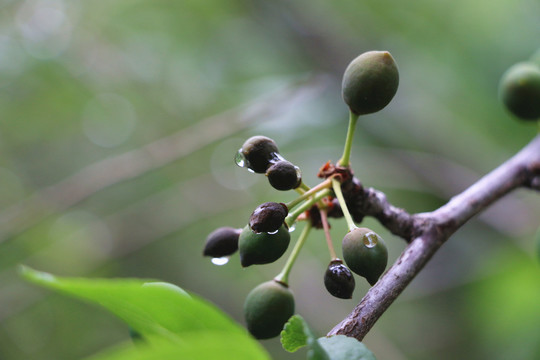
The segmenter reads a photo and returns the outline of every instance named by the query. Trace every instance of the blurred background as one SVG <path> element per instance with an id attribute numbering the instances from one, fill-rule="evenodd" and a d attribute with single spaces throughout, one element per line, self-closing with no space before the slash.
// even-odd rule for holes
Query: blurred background
<path id="1" fill-rule="evenodd" d="M 290 1 L 238 0 L 126 1 L 0 0 L 0 360 L 78 359 L 129 338 L 126 325 L 102 309 L 25 284 L 16 273 L 18 263 L 64 276 L 156 278 L 174 283 L 209 299 L 241 323 L 244 297 L 254 286 L 277 275 L 285 261 L 241 270 L 237 254 L 225 266 L 215 266 L 201 254 L 206 236 L 219 226 L 243 227 L 256 205 L 268 201 L 289 202 L 296 194 L 273 190 L 263 176 L 252 174 L 234 165 L 234 154 L 249 136 L 262 134 L 275 139 L 283 156 L 300 167 L 306 184 L 315 186 L 317 169 L 328 160 L 336 161 L 341 156 L 348 116 L 340 94 L 341 76 L 348 62 L 367 50 L 390 50 L 400 69 L 400 89 L 391 104 L 381 112 L 360 118 L 350 162 L 363 184 L 384 191 L 392 203 L 414 213 L 434 210 L 519 150 L 537 134 L 537 126 L 512 120 L 497 100 L 497 84 L 503 72 L 514 63 L 528 59 L 540 46 L 540 4 L 538 0 L 418 1 L 377 0 L 349 1 Z M 540 359 L 540 270 L 535 240 L 540 222 L 539 194 L 519 189 L 459 230 L 390 308 L 363 341 L 381 359 Z M 339 300 L 326 293 L 322 280 L 329 258 L 322 232 L 313 233 L 290 277 L 298 311 L 321 336 L 346 316 L 369 288 L 359 277 L 353 300 Z M 406 245 L 368 217 L 363 224 L 379 232 L 387 242 L 392 263 Z M 282 350 L 278 340 L 262 341 L 276 359 L 305 359 L 305 349 L 291 355 Z M 343 219 L 332 221 L 332 232 L 337 248 L 347 228 Z"/>

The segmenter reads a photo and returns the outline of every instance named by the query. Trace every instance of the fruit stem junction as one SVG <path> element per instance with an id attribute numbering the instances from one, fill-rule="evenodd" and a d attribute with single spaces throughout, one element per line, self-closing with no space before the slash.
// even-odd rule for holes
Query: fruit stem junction
<path id="1" fill-rule="evenodd" d="M 314 196 L 306 201 L 300 206 L 293 211 L 289 212 L 288 216 L 286 217 L 285 222 L 289 228 L 301 214 L 307 210 L 308 210 L 316 203 L 325 197 L 332 195 L 332 190 L 328 189 L 323 189 L 325 190 L 320 191 Z M 286 204 L 288 208 L 289 208 L 289 204 Z"/>
<path id="2" fill-rule="evenodd" d="M 330 231 L 327 214 L 327 209 L 320 209 L 321 222 L 323 227 L 328 248 L 331 257 L 331 261 L 338 259 L 335 251 L 330 233 Z"/>

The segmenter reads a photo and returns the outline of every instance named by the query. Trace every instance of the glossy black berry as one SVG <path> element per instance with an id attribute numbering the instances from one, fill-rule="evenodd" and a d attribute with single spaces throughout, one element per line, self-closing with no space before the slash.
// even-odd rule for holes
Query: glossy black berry
<path id="1" fill-rule="evenodd" d="M 279 151 L 276 143 L 270 138 L 263 136 L 253 136 L 244 142 L 240 151 L 246 161 L 243 165 L 256 173 L 265 173 L 273 160 L 277 160 Z"/>
<path id="2" fill-rule="evenodd" d="M 339 258 L 330 262 L 324 276 L 324 283 L 327 290 L 330 294 L 338 298 L 347 299 L 352 298 L 355 286 L 355 281 L 351 272 L 343 263 Z"/>
<path id="3" fill-rule="evenodd" d="M 217 258 L 231 255 L 238 250 L 238 246 L 239 236 L 242 230 L 243 229 L 237 229 L 230 227 L 220 227 L 208 235 L 202 255 Z"/>
<path id="4" fill-rule="evenodd" d="M 283 225 L 279 228 L 277 232 L 272 234 L 264 232 L 260 233 L 253 232 L 248 224 L 242 231 L 239 238 L 239 249 L 241 265 L 245 267 L 255 264 L 265 264 L 274 262 L 282 256 L 287 249 L 290 241 L 290 235 L 288 229 Z"/>
<path id="5" fill-rule="evenodd" d="M 385 51 L 370 51 L 360 55 L 351 62 L 346 69 L 343 77 L 342 86 L 342 95 L 345 102 L 349 107 L 352 112 L 358 115 L 370 114 L 381 110 L 390 102 L 396 93 L 399 83 L 399 75 L 397 66 L 393 58 L 389 52 Z"/>
<path id="6" fill-rule="evenodd" d="M 300 173 L 298 168 L 290 162 L 286 160 L 280 160 L 271 165 L 267 170 L 266 174 L 271 185 L 273 187 L 278 190 L 282 190 L 282 191 L 294 189 L 300 185 L 301 179 Z"/>
<path id="7" fill-rule="evenodd" d="M 514 65 L 507 70 L 502 77 L 499 87 L 499 95 L 506 108 L 515 116 L 524 120 L 535 120 L 540 119 L 540 66 L 531 62 L 523 62 Z"/>
<path id="8" fill-rule="evenodd" d="M 286 205 L 282 203 L 267 202 L 258 206 L 251 215 L 249 222 L 250 228 L 255 232 L 263 232 L 272 233 L 278 230 L 283 224 L 288 212 Z"/>
<path id="9" fill-rule="evenodd" d="M 347 265 L 352 271 L 361 276 L 366 278 L 370 285 L 374 285 L 386 268 L 388 257 L 387 249 L 382 238 L 377 234 L 371 230 L 366 228 L 356 228 L 344 236 L 342 243 L 343 256 Z"/>
<path id="10" fill-rule="evenodd" d="M 266 339 L 275 337 L 279 335 L 288 319 L 294 314 L 295 304 L 293 294 L 285 284 L 273 280 L 261 284 L 252 290 L 248 295 L 244 304 L 244 314 L 248 330 L 256 339 Z"/>

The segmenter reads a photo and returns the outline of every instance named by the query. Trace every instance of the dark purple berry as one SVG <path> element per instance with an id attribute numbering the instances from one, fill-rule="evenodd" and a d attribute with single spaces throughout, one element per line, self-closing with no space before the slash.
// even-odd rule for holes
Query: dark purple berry
<path id="1" fill-rule="evenodd" d="M 255 232 L 259 233 L 261 232 L 272 233 L 278 230 L 284 223 L 285 218 L 289 211 L 284 203 L 267 202 L 258 206 L 251 215 L 249 223 L 250 228 Z"/>
<path id="2" fill-rule="evenodd" d="M 326 271 L 324 278 L 324 283 L 327 290 L 330 294 L 338 298 L 347 299 L 351 299 L 355 286 L 355 281 L 353 276 L 351 272 L 343 263 L 339 258 L 335 260 L 331 261 Z"/>
<path id="3" fill-rule="evenodd" d="M 272 139 L 264 136 L 253 136 L 243 143 L 241 150 L 246 162 L 245 166 L 256 173 L 265 173 L 272 161 L 278 159 L 277 155 L 279 152 L 277 145 Z"/>
<path id="4" fill-rule="evenodd" d="M 217 258 L 231 255 L 238 250 L 238 244 L 239 236 L 242 230 L 243 229 L 237 229 L 230 227 L 220 227 L 208 235 L 202 255 Z"/>
<path id="5" fill-rule="evenodd" d="M 294 189 L 300 185 L 301 179 L 298 167 L 295 166 L 290 162 L 286 160 L 281 160 L 276 162 L 268 168 L 266 174 L 271 185 L 273 187 L 278 190 L 282 190 L 282 191 Z"/>

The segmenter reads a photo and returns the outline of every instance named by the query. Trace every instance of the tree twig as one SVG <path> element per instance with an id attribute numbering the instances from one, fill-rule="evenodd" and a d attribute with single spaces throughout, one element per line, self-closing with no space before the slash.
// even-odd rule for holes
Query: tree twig
<path id="1" fill-rule="evenodd" d="M 538 190 L 538 183 L 540 175 L 540 134 L 514 156 L 438 209 L 431 212 L 409 215 L 404 210 L 393 207 L 382 195 L 371 189 L 365 189 L 366 196 L 357 204 L 365 214 L 373 216 L 394 233 L 407 239 L 410 235 L 412 240 L 392 266 L 368 292 L 350 314 L 330 331 L 327 336 L 341 334 L 362 340 L 381 316 L 421 270 L 434 254 L 450 236 L 474 216 L 508 193 L 520 187 L 525 187 Z"/>

